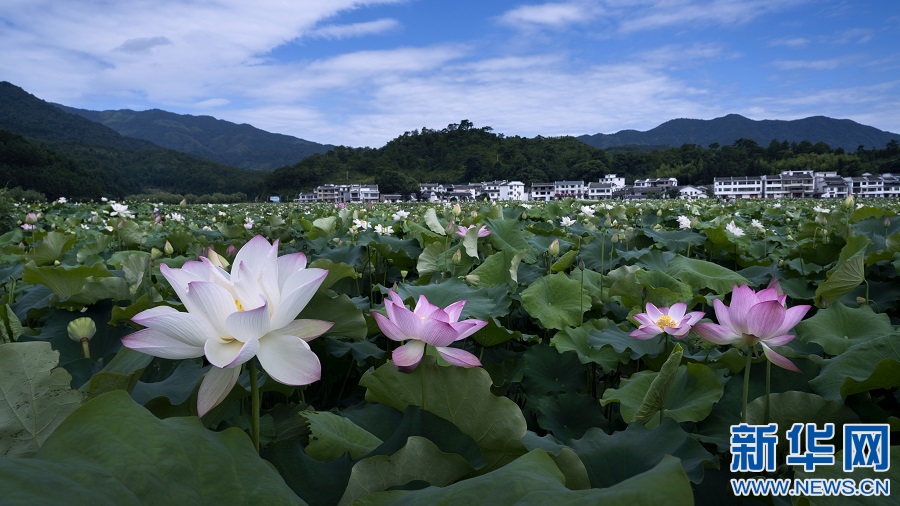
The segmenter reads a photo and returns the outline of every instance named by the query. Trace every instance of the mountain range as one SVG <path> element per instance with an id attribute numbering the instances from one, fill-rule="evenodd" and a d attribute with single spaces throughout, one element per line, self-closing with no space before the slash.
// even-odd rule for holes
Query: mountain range
<path id="1" fill-rule="evenodd" d="M 300 191 L 326 182 L 402 182 L 404 187 L 415 186 L 416 181 L 460 182 L 503 178 L 539 181 L 573 177 L 591 179 L 611 171 L 629 177 L 683 174 L 687 183 L 706 182 L 716 175 L 736 175 L 784 169 L 784 159 L 807 154 L 829 154 L 832 158 L 815 162 L 847 173 L 865 170 L 896 171 L 893 150 L 883 162 L 877 153 L 851 159 L 839 158 L 858 150 L 877 150 L 892 142 L 894 150 L 899 135 L 849 121 L 818 116 L 794 121 L 754 121 L 735 114 L 711 120 L 676 119 L 644 133 L 632 130 L 578 137 L 522 137 L 493 134 L 490 127 L 475 128 L 467 119 L 439 130 L 408 131 L 377 149 L 327 145 L 204 116 L 181 115 L 159 110 L 137 112 L 129 110 L 90 111 L 49 103 L 10 83 L 0 81 L 0 177 L 7 188 L 35 189 L 50 198 L 61 196 L 88 198 L 167 193 L 182 195 L 258 196 L 281 191 Z M 805 166 L 812 162 L 798 158 L 796 163 Z"/>
<path id="2" fill-rule="evenodd" d="M 149 141 L 159 146 L 243 169 L 268 171 L 297 162 L 313 154 L 326 152 L 333 149 L 333 145 L 321 144 L 287 135 L 267 132 L 247 124 L 237 124 L 207 116 L 198 116 L 177 114 L 157 109 L 144 111 L 120 110 L 92 111 L 55 104 L 63 110 L 109 127 L 123 136 Z"/>
<path id="3" fill-rule="evenodd" d="M 737 114 L 730 114 L 713 120 L 685 119 L 676 119 L 668 121 L 648 131 L 624 130 L 611 134 L 582 135 L 576 138 L 589 145 L 603 149 L 626 146 L 652 147 L 657 149 L 692 144 L 706 147 L 713 144 L 729 145 L 740 139 L 750 139 L 761 145 L 768 145 L 772 140 L 792 142 L 808 141 L 814 143 L 823 142 L 833 148 L 842 148 L 848 151 L 854 151 L 861 146 L 865 149 L 882 148 L 892 139 L 900 139 L 900 135 L 884 131 L 846 119 L 835 119 L 823 116 L 817 116 L 794 120 L 752 120 Z"/>

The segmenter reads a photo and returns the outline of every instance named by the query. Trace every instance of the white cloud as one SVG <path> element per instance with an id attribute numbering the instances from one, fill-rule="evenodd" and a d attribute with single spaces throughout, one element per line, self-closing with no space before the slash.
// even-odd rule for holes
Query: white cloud
<path id="1" fill-rule="evenodd" d="M 784 70 L 832 70 L 838 68 L 842 65 L 842 60 L 838 59 L 822 59 L 818 60 L 777 60 L 772 63 L 774 67 Z"/>
<path id="2" fill-rule="evenodd" d="M 499 17 L 499 21 L 504 24 L 519 28 L 543 27 L 562 28 L 568 25 L 585 23 L 589 21 L 600 13 L 598 6 L 587 2 L 564 2 L 562 3 L 547 3 L 536 5 L 526 5 L 509 10 Z"/>
<path id="3" fill-rule="evenodd" d="M 372 21 L 343 25 L 328 25 L 317 28 L 310 33 L 310 37 L 329 39 L 343 39 L 383 33 L 391 30 L 399 26 L 399 22 L 394 19 L 385 18 Z"/>
<path id="4" fill-rule="evenodd" d="M 770 42 L 770 46 L 782 46 L 792 48 L 799 48 L 804 47 L 810 44 L 811 42 L 808 38 L 800 37 L 792 37 L 790 38 L 786 38 L 776 39 Z"/>

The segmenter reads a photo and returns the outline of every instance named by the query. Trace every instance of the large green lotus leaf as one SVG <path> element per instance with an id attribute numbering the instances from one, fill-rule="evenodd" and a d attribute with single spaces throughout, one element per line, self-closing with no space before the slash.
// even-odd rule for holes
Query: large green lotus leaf
<path id="1" fill-rule="evenodd" d="M 347 337 L 356 340 L 364 340 L 368 332 L 368 327 L 362 313 L 348 296 L 344 294 L 337 295 L 330 291 L 318 291 L 297 317 L 299 319 L 312 319 L 333 322 L 334 324 L 323 336 Z"/>
<path id="2" fill-rule="evenodd" d="M 234 504 L 257 502 L 272 504 L 302 504 L 277 473 L 257 456 L 249 439 L 242 431 L 232 428 L 219 433 L 206 430 L 196 417 L 158 419 L 133 401 L 122 391 L 113 391 L 87 402 L 69 416 L 45 443 L 36 456 L 36 461 L 46 462 L 65 476 L 79 477 L 79 469 L 92 469 L 110 475 L 121 483 L 142 503 L 175 504 Z M 37 490 L 32 502 L 42 503 L 41 490 Z M 97 498 L 104 498 L 104 489 L 95 488 Z M 57 467 L 63 463 L 72 474 Z M 109 498 L 117 501 L 117 495 Z"/>
<path id="3" fill-rule="evenodd" d="M 477 267 L 471 272 L 471 276 L 476 277 L 474 283 L 477 286 L 484 286 L 491 287 L 499 285 L 514 285 L 518 281 L 517 272 L 524 253 L 502 250 L 489 256 Z"/>
<path id="4" fill-rule="evenodd" d="M 152 382 L 138 381 L 131 393 L 133 399 L 144 406 L 154 399 L 163 398 L 174 407 L 187 401 L 191 396 L 203 375 L 208 369 L 204 369 L 194 361 L 182 360 L 168 377 L 160 381 Z"/>
<path id="5" fill-rule="evenodd" d="M 557 349 L 545 344 L 534 344 L 523 355 L 524 364 L 522 385 L 529 396 L 540 396 L 557 393 L 581 391 L 585 389 L 586 381 L 586 367 L 580 363 L 577 356 L 561 352 Z"/>
<path id="6" fill-rule="evenodd" d="M 478 235 L 479 227 L 472 227 L 467 229 L 463 237 L 462 242 L 463 249 L 468 257 L 475 259 L 479 258 L 478 247 Z"/>
<path id="7" fill-rule="evenodd" d="M 794 465 L 795 480 L 840 480 L 851 478 L 858 484 L 865 480 L 889 480 L 890 485 L 896 486 L 896 470 L 900 464 L 900 445 L 889 446 L 889 467 L 894 472 L 877 472 L 871 467 L 860 467 L 853 470 L 851 474 L 844 472 L 842 466 L 844 458 L 844 450 L 835 451 L 835 465 L 825 466 L 817 466 L 812 472 L 806 472 L 803 465 Z M 799 506 L 861 506 L 884 505 L 893 503 L 889 496 L 885 495 L 876 496 L 822 495 L 823 496 L 799 497 L 795 504 Z M 896 494 L 896 490 L 892 490 L 892 494 Z"/>
<path id="8" fill-rule="evenodd" d="M 778 424 L 780 441 L 787 441 L 786 434 L 794 423 L 814 423 L 818 425 L 829 423 L 834 423 L 837 427 L 836 434 L 840 433 L 842 426 L 846 423 L 854 423 L 859 422 L 859 416 L 841 402 L 827 400 L 816 394 L 804 392 L 791 391 L 780 393 L 774 393 L 769 395 L 769 418 L 765 420 L 765 396 L 759 397 L 747 405 L 747 423 L 760 425 L 773 422 Z M 780 448 L 782 452 L 786 453 L 786 448 Z"/>
<path id="9" fill-rule="evenodd" d="M 591 330 L 596 330 L 596 321 L 591 321 L 580 327 L 563 329 L 551 338 L 551 345 L 557 348 L 561 353 L 571 351 L 575 352 L 581 364 L 596 363 L 604 370 L 608 371 L 612 370 L 621 362 L 627 361 L 630 355 L 630 351 L 624 352 L 618 352 L 610 346 L 603 346 L 602 342 L 595 347 L 591 334 Z"/>
<path id="10" fill-rule="evenodd" d="M 398 451 L 406 445 L 409 438 L 413 436 L 420 437 L 427 439 L 441 451 L 448 454 L 455 454 L 462 457 L 468 462 L 471 469 L 479 469 L 484 466 L 485 460 L 474 439 L 460 431 L 458 427 L 451 422 L 439 416 L 428 411 L 423 411 L 416 406 L 410 405 L 402 415 L 401 419 L 393 424 L 391 433 L 382 437 L 384 442 L 366 456 L 379 455 L 390 455 Z M 394 414 L 399 412 L 382 404 L 364 403 L 369 405 L 391 410 Z M 388 420 L 393 420 L 393 416 L 388 416 Z"/>
<path id="11" fill-rule="evenodd" d="M 328 353 L 337 357 L 343 357 L 349 352 L 354 360 L 362 362 L 369 358 L 373 358 L 380 359 L 385 355 L 385 351 L 369 340 L 349 341 L 341 340 L 332 336 L 327 336 L 325 342 Z"/>
<path id="12" fill-rule="evenodd" d="M 318 232 L 318 235 L 327 237 L 331 235 L 335 230 L 337 223 L 337 217 L 333 216 L 329 216 L 327 217 L 323 217 L 313 220 L 314 231 Z"/>
<path id="13" fill-rule="evenodd" d="M 710 368 L 702 364 L 690 363 L 678 367 L 665 398 L 664 416 L 682 422 L 703 420 L 711 411 L 713 405 L 723 396 L 723 383 L 719 376 Z M 653 371 L 641 371 L 622 383 L 619 389 L 609 389 L 605 391 L 601 401 L 604 405 L 614 402 L 619 402 L 622 415 L 626 421 L 634 420 L 655 379 L 660 373 Z M 654 427 L 659 420 L 658 416 L 649 418 L 648 427 Z"/>
<path id="14" fill-rule="evenodd" d="M 488 238 L 493 246 L 498 250 L 515 252 L 532 251 L 525 237 L 525 235 L 522 229 L 522 222 L 517 219 L 486 219 L 487 228 L 492 232 Z M 525 260 L 530 263 L 534 261 L 531 257 Z"/>
<path id="15" fill-rule="evenodd" d="M 827 360 L 819 375 L 809 382 L 814 391 L 829 400 L 840 401 L 850 395 L 878 388 L 891 388 L 900 385 L 900 334 L 894 333 L 863 342 L 851 347 L 836 357 Z"/>
<path id="16" fill-rule="evenodd" d="M 311 434 L 309 444 L 306 449 L 306 453 L 317 460 L 326 461 L 335 460 L 345 453 L 349 453 L 351 459 L 357 459 L 369 453 L 382 443 L 380 439 L 365 430 L 348 419 L 334 413 L 324 412 L 306 411 L 301 414 L 309 422 Z"/>
<path id="17" fill-rule="evenodd" d="M 496 318 L 490 318 L 487 325 L 471 336 L 480 345 L 484 347 L 496 346 L 512 339 L 520 340 L 525 337 L 520 331 L 511 331 L 503 327 Z"/>
<path id="18" fill-rule="evenodd" d="M 420 295 L 425 295 L 428 301 L 440 307 L 444 307 L 461 300 L 467 301 L 461 313 L 460 320 L 471 318 L 486 320 L 492 317 L 507 316 L 512 301 L 505 286 L 489 287 L 471 287 L 459 279 L 451 279 L 438 284 L 434 284 L 418 286 L 407 284 L 398 284 L 397 293 L 413 308 Z"/>
<path id="19" fill-rule="evenodd" d="M 90 235 L 90 240 L 84 244 L 79 244 L 80 248 L 75 256 L 78 263 L 85 263 L 85 260 L 92 256 L 97 255 L 105 251 L 111 242 L 113 242 L 113 237 L 108 235 L 97 233 L 96 232 Z"/>
<path id="20" fill-rule="evenodd" d="M 548 453 L 565 476 L 566 480 L 566 487 L 572 490 L 585 490 L 591 488 L 590 480 L 585 467 L 578 455 L 570 448 L 560 443 L 551 435 L 539 437 L 534 432 L 528 431 L 522 441 L 528 450 L 540 449 Z"/>
<path id="21" fill-rule="evenodd" d="M 358 501 L 358 505 L 384 506 L 434 504 L 543 504 L 566 505 L 600 504 L 612 506 L 632 506 L 636 504 L 669 504 L 675 506 L 693 504 L 691 488 L 676 458 L 666 457 L 645 473 L 605 489 L 573 490 L 566 487 L 566 479 L 551 457 L 542 450 L 533 450 L 506 466 L 491 473 L 459 482 L 442 488 L 432 487 L 414 491 L 391 491 L 375 493 Z"/>
<path id="22" fill-rule="evenodd" d="M 540 321 L 545 328 L 561 329 L 571 326 L 579 326 L 583 323 L 582 318 L 583 313 L 591 308 L 591 300 L 588 293 L 579 282 L 568 278 L 563 274 L 555 274 L 542 277 L 521 292 L 524 309 L 532 316 Z"/>
<path id="23" fill-rule="evenodd" d="M 133 296 L 141 289 L 148 271 L 150 263 L 150 254 L 145 252 L 133 252 L 126 257 L 121 263 L 121 267 L 125 275 L 125 279 L 129 286 L 129 291 Z"/>
<path id="24" fill-rule="evenodd" d="M 675 377 L 683 356 L 683 349 L 679 343 L 675 345 L 673 351 L 663 364 L 658 373 L 653 379 L 642 401 L 634 415 L 633 420 L 646 425 L 654 418 L 656 418 L 666 409 L 666 402 L 669 391 L 674 383 Z"/>
<path id="25" fill-rule="evenodd" d="M 30 261 L 23 270 L 22 281 L 33 284 L 39 284 L 49 287 L 60 299 L 65 300 L 81 292 L 89 282 L 113 276 L 104 264 L 96 264 L 92 266 L 48 266 L 38 267 Z"/>
<path id="26" fill-rule="evenodd" d="M 143 502 L 123 483 L 103 470 L 85 467 L 75 468 L 66 463 L 58 463 L 28 458 L 1 458 L 0 463 L 0 486 L 3 490 L 2 499 L 3 504 L 47 504 L 72 505 L 87 504 L 99 506 L 139 506 Z"/>
<path id="27" fill-rule="evenodd" d="M 641 306 L 644 300 L 651 302 L 660 307 L 668 307 L 676 303 L 689 301 L 693 295 L 691 288 L 687 285 L 659 270 L 653 270 L 649 271 L 641 269 L 616 281 L 610 288 L 609 296 L 620 296 L 623 304 L 628 307 Z"/>
<path id="28" fill-rule="evenodd" d="M 686 251 L 689 245 L 696 247 L 704 244 L 706 237 L 701 234 L 688 230 L 662 231 L 655 231 L 651 228 L 645 228 L 641 231 L 648 237 L 651 238 L 658 247 L 663 247 L 667 250 L 677 252 Z"/>
<path id="29" fill-rule="evenodd" d="M 122 346 L 116 355 L 103 369 L 92 376 L 89 382 L 80 389 L 91 398 L 106 392 L 119 389 L 131 392 L 136 385 L 144 369 L 149 365 L 153 358 L 152 356 Z"/>
<path id="30" fill-rule="evenodd" d="M 90 281 L 84 285 L 80 292 L 64 300 L 64 305 L 73 307 L 82 306 L 89 306 L 105 299 L 110 299 L 114 301 L 126 300 L 130 300 L 132 295 L 128 283 L 124 278 L 116 277 L 104 277 L 97 280 Z"/>
<path id="31" fill-rule="evenodd" d="M 496 397 L 491 393 L 492 379 L 483 368 L 440 367 L 426 356 L 413 373 L 401 373 L 393 363 L 388 363 L 371 372 L 366 372 L 359 384 L 367 389 L 366 400 L 383 403 L 404 412 L 410 404 L 431 412 L 455 424 L 459 429 L 477 442 L 487 463 L 484 472 L 503 466 L 525 452 L 521 441 L 526 431 L 526 422 L 518 405 L 506 397 Z"/>
<path id="32" fill-rule="evenodd" d="M 71 377 L 63 368 L 57 368 L 59 353 L 53 350 L 48 342 L 24 342 L 22 343 L 0 344 L 0 456 L 25 456 L 34 454 L 70 413 L 77 408 L 82 399 L 82 394 L 70 388 Z"/>
<path id="33" fill-rule="evenodd" d="M 618 261 L 615 257 L 614 252 L 614 246 L 608 234 L 605 233 L 595 237 L 588 243 L 584 245 L 579 249 L 579 256 L 584 262 L 586 267 L 595 271 L 605 274 L 613 268 Z"/>
<path id="34" fill-rule="evenodd" d="M 588 429 L 597 427 L 607 428 L 609 424 L 599 403 L 592 396 L 575 392 L 568 392 L 557 395 L 540 397 L 536 403 L 537 420 L 540 427 L 552 433 L 558 440 L 565 441 L 581 438 Z"/>
<path id="35" fill-rule="evenodd" d="M 443 452 L 428 439 L 416 436 L 410 436 L 405 446 L 390 456 L 380 455 L 364 458 L 352 467 L 349 483 L 339 504 L 348 505 L 370 494 L 415 481 L 420 481 L 433 486 L 442 487 L 451 484 L 471 471 L 471 466 L 464 458 L 456 454 Z"/>
<path id="36" fill-rule="evenodd" d="M 434 233 L 440 235 L 445 235 L 445 227 L 440 221 L 437 216 L 434 208 L 429 207 L 426 211 L 424 217 L 425 222 L 429 229 Z"/>
<path id="37" fill-rule="evenodd" d="M 730 293 L 735 285 L 749 284 L 748 280 L 739 274 L 729 269 L 708 261 L 689 258 L 679 255 L 670 262 L 666 273 L 675 278 L 690 285 L 696 291 L 704 288 L 708 288 L 719 294 Z"/>
<path id="38" fill-rule="evenodd" d="M 332 506 L 338 503 L 347 485 L 353 464 L 350 458 L 346 455 L 332 462 L 321 462 L 307 455 L 298 440 L 284 440 L 269 445 L 262 449 L 262 456 L 276 468 L 286 483 L 295 494 L 312 506 Z M 233 502 L 227 501 L 228 505 Z"/>
<path id="39" fill-rule="evenodd" d="M 438 242 L 434 242 L 425 246 L 421 254 L 419 255 L 416 268 L 419 276 L 424 276 L 435 273 L 442 272 L 449 267 L 449 259 L 440 257 L 446 250 L 443 243 Z"/>
<path id="40" fill-rule="evenodd" d="M 568 270 L 573 264 L 577 256 L 577 250 L 570 250 L 554 261 L 550 268 L 552 272 L 562 272 Z"/>
<path id="41" fill-rule="evenodd" d="M 614 432 L 610 435 L 599 429 L 590 429 L 583 438 L 571 442 L 570 446 L 579 456 L 585 464 L 593 487 L 607 487 L 639 475 L 653 468 L 668 454 L 679 459 L 684 472 L 692 483 L 700 483 L 703 479 L 704 463 L 711 464 L 716 463 L 716 457 L 708 452 L 673 420 L 667 418 L 659 425 L 652 429 L 646 429 L 642 424 L 631 423 L 626 430 Z"/>
<path id="42" fill-rule="evenodd" d="M 865 264 L 866 250 L 871 241 L 863 235 L 858 235 L 850 237 L 842 250 L 836 266 L 828 272 L 826 281 L 818 285 L 815 294 L 815 303 L 821 307 L 826 307 L 835 302 L 865 281 Z"/>
<path id="43" fill-rule="evenodd" d="M 573 349 L 586 356 L 595 356 L 587 352 L 590 350 L 612 350 L 618 357 L 636 359 L 646 356 L 657 356 L 660 349 L 658 339 L 641 340 L 633 338 L 610 321 L 605 319 L 592 320 L 577 328 L 567 328 L 558 333 L 551 340 L 551 344 L 564 351 Z M 604 358 L 604 362 L 592 360 L 604 366 L 604 370 L 610 370 L 616 366 L 611 356 L 596 356 L 596 358 Z"/>
<path id="44" fill-rule="evenodd" d="M 336 263 L 328 259 L 320 258 L 310 263 L 308 267 L 326 269 L 328 274 L 319 289 L 322 290 L 330 288 L 338 281 L 345 278 L 356 279 L 360 276 L 353 267 L 345 263 Z"/>
<path id="45" fill-rule="evenodd" d="M 76 236 L 57 231 L 51 231 L 45 235 L 41 241 L 34 248 L 25 255 L 26 261 L 34 261 L 36 265 L 41 266 L 51 263 L 59 259 L 62 253 L 72 248 L 76 241 Z"/>
<path id="46" fill-rule="evenodd" d="M 147 235 L 147 229 L 146 225 L 136 220 L 131 221 L 125 221 L 124 226 L 118 227 L 115 233 L 116 237 L 123 243 L 130 246 L 140 246 L 145 243 Z"/>
<path id="47" fill-rule="evenodd" d="M 397 410 L 383 404 L 361 402 L 341 410 L 340 414 L 385 442 L 397 431 L 398 426 L 407 415 Z M 414 435 L 422 435 L 417 433 Z"/>
<path id="48" fill-rule="evenodd" d="M 824 309 L 820 309 L 814 316 L 799 323 L 795 328 L 796 335 L 803 341 L 815 343 L 821 346 L 828 355 L 839 355 L 853 346 L 890 333 L 895 331 L 887 314 L 881 313 L 876 313 L 869 307 L 848 308 L 839 301 Z"/>
<path id="49" fill-rule="evenodd" d="M 0 305 L 0 343 L 6 343 L 18 341 L 19 337 L 25 332 L 25 328 L 9 304 Z"/>

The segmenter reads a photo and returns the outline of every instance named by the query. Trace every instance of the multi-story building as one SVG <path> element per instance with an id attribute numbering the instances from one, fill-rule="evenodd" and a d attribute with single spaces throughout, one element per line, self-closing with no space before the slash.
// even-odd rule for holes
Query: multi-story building
<path id="1" fill-rule="evenodd" d="M 769 175 L 763 177 L 763 193 L 765 198 L 812 198 L 815 194 L 815 190 L 814 177 L 812 171 L 785 171 L 778 175 Z"/>
<path id="2" fill-rule="evenodd" d="M 332 184 L 319 185 L 315 190 L 316 201 L 328 203 L 336 203 L 340 202 L 340 187 Z"/>
<path id="3" fill-rule="evenodd" d="M 591 200 L 605 200 L 612 199 L 614 190 L 617 188 L 614 184 L 606 182 L 592 182 L 587 185 L 585 198 Z"/>
<path id="4" fill-rule="evenodd" d="M 549 201 L 555 198 L 555 183 L 542 183 L 536 182 L 532 183 L 529 195 L 530 195 L 530 200 L 537 201 Z"/>
<path id="5" fill-rule="evenodd" d="M 713 192 L 716 197 L 729 198 L 763 198 L 763 176 L 741 176 L 739 177 L 718 177 L 714 178 L 714 187 Z"/>
<path id="6" fill-rule="evenodd" d="M 864 173 L 863 176 L 847 178 L 850 185 L 850 194 L 862 197 L 884 197 L 884 182 L 881 176 L 875 176 L 869 173 Z"/>
<path id="7" fill-rule="evenodd" d="M 700 188 L 688 185 L 678 187 L 678 198 L 685 200 L 695 200 L 697 199 L 708 198 L 708 196 L 705 188 Z"/>
<path id="8" fill-rule="evenodd" d="M 669 178 L 659 178 L 637 179 L 634 182 L 634 188 L 674 188 L 678 186 L 677 178 L 671 177 Z"/>
<path id="9" fill-rule="evenodd" d="M 295 200 L 295 202 L 300 203 L 312 203 L 316 202 L 316 192 L 301 192 Z"/>
<path id="10" fill-rule="evenodd" d="M 504 201 L 509 200 L 520 201 L 527 200 L 527 196 L 524 183 L 520 181 L 504 181 L 499 187 L 499 199 Z"/>
<path id="11" fill-rule="evenodd" d="M 555 187 L 555 198 L 560 199 L 568 197 L 573 198 L 583 198 L 585 193 L 585 188 L 584 181 L 557 181 L 554 183 Z"/>
<path id="12" fill-rule="evenodd" d="M 900 177 L 889 173 L 882 174 L 883 188 L 883 195 L 885 198 L 894 197 L 900 197 Z"/>

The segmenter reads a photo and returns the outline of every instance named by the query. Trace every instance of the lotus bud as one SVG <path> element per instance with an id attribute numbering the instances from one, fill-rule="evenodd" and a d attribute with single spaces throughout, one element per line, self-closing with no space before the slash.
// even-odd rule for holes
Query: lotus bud
<path id="1" fill-rule="evenodd" d="M 856 300 L 857 304 L 862 305 L 866 305 L 867 303 L 867 302 L 866 298 L 859 296 L 855 298 L 857 299 Z"/>
<path id="2" fill-rule="evenodd" d="M 25 218 L 25 223 L 31 225 L 32 225 L 36 224 L 38 219 L 36 214 L 33 212 L 28 212 Z"/>
<path id="3" fill-rule="evenodd" d="M 181 202 L 180 201 L 179 206 L 184 207 L 188 204 L 187 203 L 186 198 L 183 198 Z"/>
<path id="4" fill-rule="evenodd" d="M 174 249 L 170 242 L 167 240 L 165 243 L 163 250 L 166 255 L 171 255 L 174 253 Z"/>
<path id="5" fill-rule="evenodd" d="M 853 209 L 855 205 L 855 201 L 853 195 L 850 195 L 844 199 L 844 206 L 849 209 Z"/>
<path id="6" fill-rule="evenodd" d="M 619 239 L 619 236 L 618 232 L 616 233 L 614 233 L 611 238 L 611 241 L 613 244 L 618 243 Z"/>
<path id="7" fill-rule="evenodd" d="M 232 244 L 226 249 L 226 257 L 230 258 L 234 258 L 237 252 L 237 248 Z"/>
<path id="8" fill-rule="evenodd" d="M 68 334 L 71 340 L 81 343 L 83 354 L 85 358 L 90 358 L 89 340 L 95 335 L 97 330 L 94 321 L 88 317 L 82 317 L 71 321 L 67 327 Z"/>
<path id="9" fill-rule="evenodd" d="M 459 216 L 461 213 L 461 209 L 459 203 L 457 203 L 453 206 L 452 211 L 455 216 Z"/>
<path id="10" fill-rule="evenodd" d="M 207 257 L 213 265 L 225 269 L 231 264 L 227 259 L 220 255 L 210 246 L 207 253 Z"/>
<path id="11" fill-rule="evenodd" d="M 884 221 L 883 223 L 885 228 L 891 227 L 890 226 L 890 220 L 888 216 L 885 216 Z"/>
<path id="12" fill-rule="evenodd" d="M 472 210 L 471 213 L 472 218 L 476 218 L 477 216 L 477 212 L 474 210 Z"/>
<path id="13" fill-rule="evenodd" d="M 559 255 L 560 250 L 559 241 L 557 237 L 549 246 L 547 251 L 548 253 L 551 257 L 555 257 Z"/>
<path id="14" fill-rule="evenodd" d="M 585 269 L 585 264 L 583 260 L 584 259 L 579 259 L 578 264 L 579 269 L 582 271 L 586 270 Z"/>
<path id="15" fill-rule="evenodd" d="M 815 219 L 815 222 L 823 227 L 827 225 L 827 219 L 824 214 L 820 213 L 818 213 Z"/>
<path id="16" fill-rule="evenodd" d="M 480 282 L 480 276 L 473 274 L 467 274 L 469 275 L 464 276 L 464 280 L 469 284 L 473 286 L 478 286 Z"/>
<path id="17" fill-rule="evenodd" d="M 662 215 L 662 211 L 663 210 L 659 209 L 656 214 L 659 217 L 663 216 Z"/>
<path id="18" fill-rule="evenodd" d="M 461 249 L 457 249 L 453 255 L 452 258 L 452 262 L 454 265 L 458 265 L 461 261 L 461 256 L 462 256 L 461 252 L 462 250 Z"/>
<path id="19" fill-rule="evenodd" d="M 163 254 L 163 252 L 158 249 L 154 247 L 153 246 L 150 253 L 151 257 L 151 261 L 154 261 L 160 258 Z"/>

